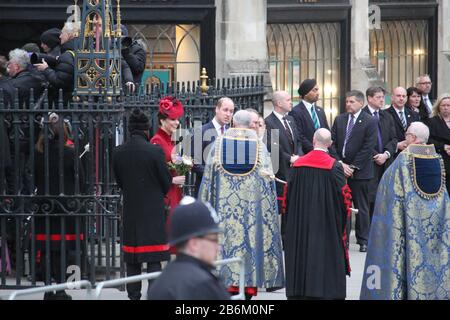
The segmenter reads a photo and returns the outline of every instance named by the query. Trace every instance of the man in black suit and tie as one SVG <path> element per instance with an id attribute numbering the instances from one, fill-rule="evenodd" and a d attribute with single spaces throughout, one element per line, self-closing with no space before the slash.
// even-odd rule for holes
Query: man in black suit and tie
<path id="1" fill-rule="evenodd" d="M 419 76 L 416 80 L 416 87 L 422 94 L 422 98 L 425 105 L 428 116 L 430 119 L 432 116 L 433 106 L 434 102 L 429 95 L 432 89 L 432 84 L 430 76 L 427 74 L 426 74 Z"/>
<path id="2" fill-rule="evenodd" d="M 215 116 L 212 120 L 201 127 L 201 132 L 195 129 L 191 141 L 191 150 L 194 161 L 194 165 L 192 169 L 192 172 L 196 173 L 195 188 L 195 197 L 197 197 L 200 185 L 202 180 L 205 164 L 212 144 L 218 136 L 222 135 L 230 126 L 234 111 L 235 108 L 234 103 L 229 97 L 224 97 L 218 100 L 215 110 Z"/>
<path id="3" fill-rule="evenodd" d="M 329 130 L 329 127 L 324 109 L 315 105 L 318 100 L 320 95 L 316 79 L 305 79 L 299 87 L 298 92 L 302 100 L 298 105 L 294 107 L 290 114 L 294 119 L 299 133 L 299 137 L 302 145 L 303 151 L 306 154 L 313 150 L 313 134 L 320 128 L 325 128 Z"/>
<path id="4" fill-rule="evenodd" d="M 303 155 L 302 148 L 297 129 L 294 119 L 287 114 L 292 110 L 292 104 L 290 95 L 285 91 L 278 91 L 273 93 L 272 103 L 274 107 L 273 111 L 269 116 L 265 118 L 267 137 L 266 143 L 268 150 L 271 154 L 273 169 L 277 178 L 288 183 L 292 164 L 298 159 L 300 155 Z M 278 197 L 283 197 L 284 184 L 277 182 L 276 187 Z M 284 244 L 284 233 L 286 216 L 286 212 L 282 217 L 281 228 L 281 232 Z M 282 205 L 279 201 L 279 209 L 281 214 Z"/>
<path id="5" fill-rule="evenodd" d="M 356 217 L 356 236 L 361 252 L 366 252 L 370 224 L 369 211 L 369 183 L 373 176 L 373 152 L 377 143 L 377 120 L 362 110 L 364 103 L 364 94 L 357 90 L 346 93 L 346 107 L 347 113 L 341 114 L 336 118 L 332 128 L 332 135 L 333 145 L 339 161 L 342 163 L 352 194 L 354 207 L 359 211 Z M 351 220 L 347 225 L 347 235 L 351 234 L 350 233 Z"/>
<path id="6" fill-rule="evenodd" d="M 383 110 L 385 99 L 385 90 L 381 87 L 371 87 L 367 89 L 366 94 L 368 104 L 363 109 L 363 111 L 374 117 L 377 122 L 377 144 L 373 150 L 374 172 L 374 176 L 370 183 L 369 188 L 370 219 L 371 221 L 373 212 L 375 199 L 379 182 L 384 172 L 390 164 L 396 152 L 397 144 L 394 121 L 392 117 L 387 111 Z"/>
<path id="7" fill-rule="evenodd" d="M 393 92 L 391 99 L 392 99 L 392 106 L 389 108 L 387 110 L 394 120 L 395 125 L 395 129 L 397 141 L 397 151 L 394 158 L 402 151 L 407 148 L 407 144 L 405 140 L 405 133 L 407 129 L 411 123 L 416 121 L 420 121 L 419 114 L 414 112 L 408 108 L 405 107 L 407 100 L 407 91 L 402 87 L 397 87 Z"/>

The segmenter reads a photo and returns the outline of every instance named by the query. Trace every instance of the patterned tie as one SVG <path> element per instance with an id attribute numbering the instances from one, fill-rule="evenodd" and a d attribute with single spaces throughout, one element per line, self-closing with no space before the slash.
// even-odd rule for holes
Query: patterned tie
<path id="1" fill-rule="evenodd" d="M 402 111 L 399 112 L 400 116 L 400 119 L 402 123 L 403 128 L 406 132 L 407 126 L 407 124 L 406 119 L 404 115 L 404 112 Z"/>
<path id="2" fill-rule="evenodd" d="M 311 114 L 314 125 L 314 129 L 317 130 L 321 127 L 320 126 L 318 118 L 315 110 L 315 106 L 313 104 L 311 107 Z"/>
<path id="3" fill-rule="evenodd" d="M 378 152 L 381 153 L 383 152 L 383 148 L 381 132 L 380 121 L 378 110 L 373 113 L 377 120 L 378 130 Z"/>
<path id="4" fill-rule="evenodd" d="M 354 116 L 355 115 L 351 114 L 351 118 L 349 123 L 348 126 L 345 138 L 345 142 L 344 145 L 346 145 L 353 129 L 355 122 Z"/>
<path id="5" fill-rule="evenodd" d="M 432 112 L 432 106 L 430 109 L 430 101 L 428 97 L 429 96 L 423 98 L 425 106 L 426 106 L 426 110 L 428 115 L 430 115 Z"/>
<path id="6" fill-rule="evenodd" d="M 287 137 L 288 137 L 289 143 L 291 147 L 292 152 L 294 148 L 294 146 L 293 137 L 286 119 L 286 117 L 283 117 L 283 121 Z"/>

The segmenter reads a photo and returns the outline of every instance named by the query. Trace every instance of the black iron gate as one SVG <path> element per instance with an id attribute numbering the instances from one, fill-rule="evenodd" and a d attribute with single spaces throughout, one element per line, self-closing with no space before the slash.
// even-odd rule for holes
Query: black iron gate
<path id="1" fill-rule="evenodd" d="M 185 105 L 185 114 L 180 120 L 182 128 L 188 130 L 213 118 L 216 101 L 224 96 L 232 97 L 238 109 L 250 107 L 262 111 L 264 91 L 262 76 L 209 81 L 207 92 L 201 92 L 198 82 L 182 83 L 173 83 L 169 86 L 142 87 L 139 95 L 124 95 L 114 98 L 91 97 L 85 101 L 73 102 L 65 106 L 60 98 L 58 105 L 50 105 L 44 92 L 43 99 L 19 105 L 18 92 L 12 104 L 6 104 L 0 91 L 0 290 L 42 285 L 44 283 L 72 281 L 87 279 L 93 283 L 125 275 L 120 247 L 121 229 L 121 198 L 112 171 L 112 149 L 127 138 L 126 124 L 130 111 L 137 106 L 149 114 L 152 120 L 151 135 L 158 129 L 157 114 L 160 97 L 169 95 L 176 96 Z M 184 190 L 185 194 L 192 194 L 194 177 L 190 176 Z"/>

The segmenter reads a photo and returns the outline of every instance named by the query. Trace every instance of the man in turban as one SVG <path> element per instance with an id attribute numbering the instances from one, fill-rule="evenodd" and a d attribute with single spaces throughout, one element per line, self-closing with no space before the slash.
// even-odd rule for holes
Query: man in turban
<path id="1" fill-rule="evenodd" d="M 330 129 L 327 120 L 326 115 L 323 108 L 317 106 L 316 104 L 320 97 L 319 88 L 316 79 L 306 79 L 301 84 L 298 90 L 299 95 L 302 100 L 298 105 L 294 107 L 290 114 L 294 119 L 299 132 L 300 139 L 304 153 L 306 154 L 313 150 L 313 135 L 318 129 L 323 128 Z"/>

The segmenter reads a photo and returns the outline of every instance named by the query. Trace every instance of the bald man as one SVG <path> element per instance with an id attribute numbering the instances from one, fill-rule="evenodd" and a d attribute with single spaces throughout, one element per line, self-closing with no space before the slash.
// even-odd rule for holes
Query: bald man
<path id="1" fill-rule="evenodd" d="M 289 182 L 288 211 L 286 227 L 285 259 L 286 269 L 286 295 L 289 300 L 295 300 L 346 299 L 346 276 L 349 272 L 346 248 L 344 241 L 348 213 L 345 205 L 343 193 L 349 192 L 346 183 L 343 165 L 327 153 L 332 143 L 330 130 L 322 128 L 317 130 L 313 136 L 313 150 L 306 155 L 301 157 L 294 163 L 291 178 Z"/>
<path id="2" fill-rule="evenodd" d="M 273 165 L 273 169 L 277 178 L 287 182 L 289 178 L 292 164 L 298 159 L 299 155 L 303 155 L 302 146 L 299 133 L 294 118 L 287 113 L 292 111 L 292 106 L 291 96 L 285 91 L 275 91 L 272 96 L 273 112 L 265 119 L 267 136 L 266 144 L 269 152 L 270 152 Z M 284 197 L 284 185 L 279 182 L 276 183 L 277 195 L 280 199 Z M 284 240 L 285 219 L 286 215 L 282 215 L 281 231 Z M 283 213 L 283 209 L 282 201 L 279 201 L 279 207 L 280 213 Z"/>
<path id="3" fill-rule="evenodd" d="M 402 151 L 407 147 L 405 136 L 406 129 L 410 126 L 411 122 L 420 121 L 419 115 L 408 108 L 405 105 L 407 101 L 407 92 L 405 88 L 401 87 L 398 87 L 394 89 L 391 97 L 392 103 L 391 107 L 387 109 L 387 110 L 393 118 L 395 123 L 395 134 L 398 142 L 397 145 L 397 151 L 395 157 Z"/>

